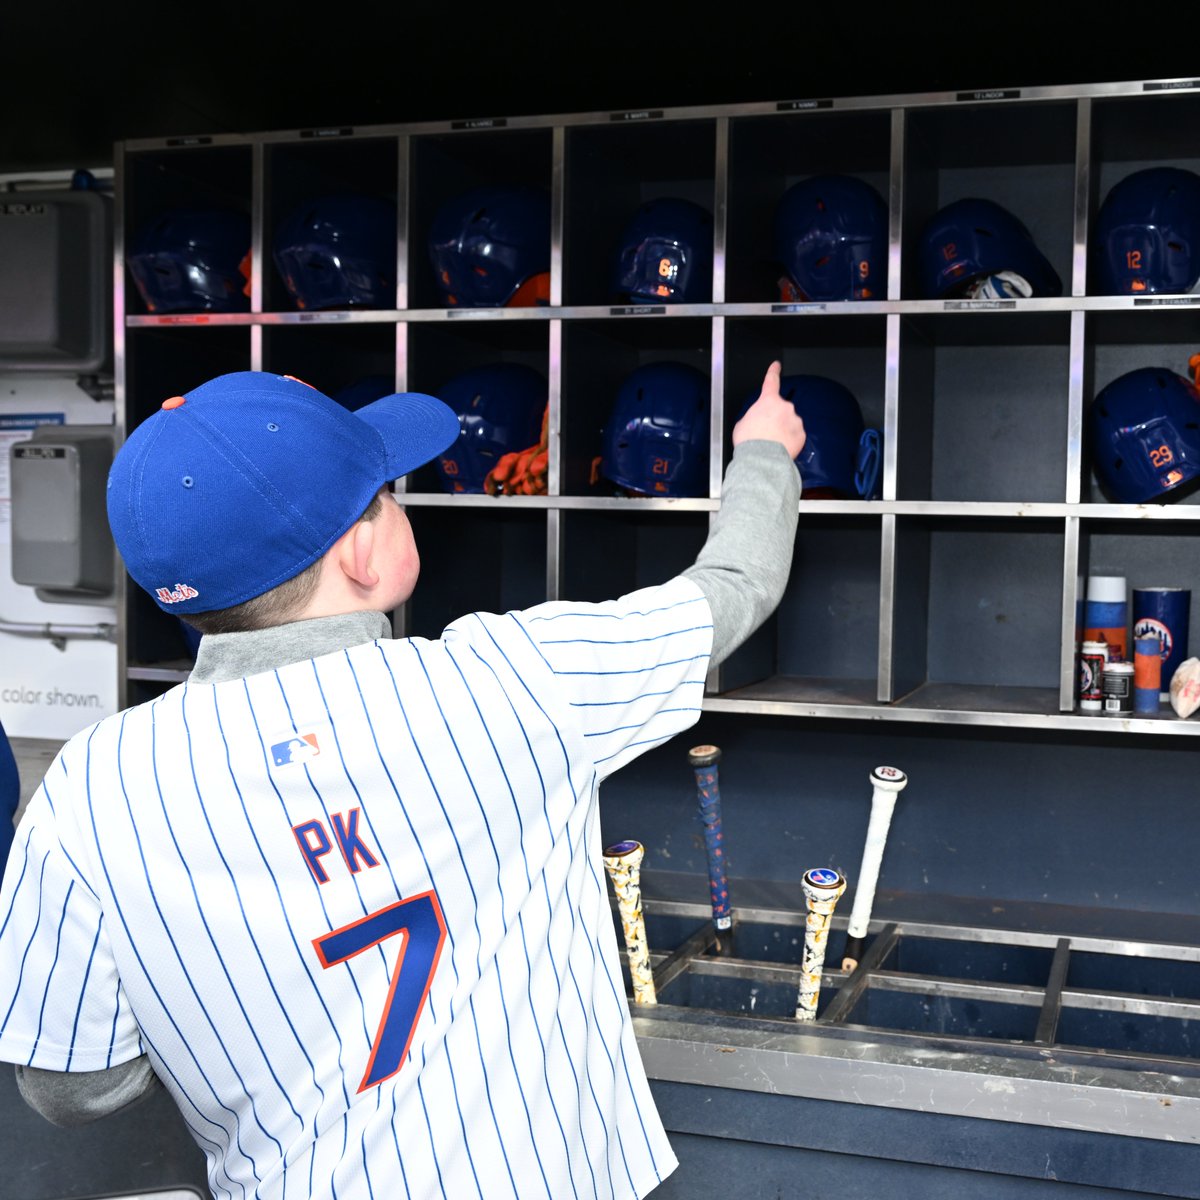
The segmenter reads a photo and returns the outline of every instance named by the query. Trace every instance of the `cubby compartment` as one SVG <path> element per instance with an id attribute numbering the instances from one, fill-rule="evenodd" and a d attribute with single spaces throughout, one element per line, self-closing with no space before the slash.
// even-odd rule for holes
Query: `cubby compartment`
<path id="1" fill-rule="evenodd" d="M 263 369 L 278 374 L 295 376 L 353 410 L 382 396 L 395 392 L 396 346 L 397 327 L 390 322 L 385 324 L 361 323 L 266 326 L 263 335 Z"/>
<path id="2" fill-rule="evenodd" d="M 500 374 L 493 379 L 472 373 L 515 364 L 537 374 L 517 389 L 508 392 L 511 407 L 495 404 L 495 391 L 487 399 L 488 445 L 503 443 L 506 451 L 521 451 L 536 443 L 540 433 L 540 421 L 548 401 L 550 372 L 548 326 L 546 322 L 508 321 L 455 322 L 451 323 L 413 322 L 407 326 L 407 390 L 460 399 L 457 382 L 470 371 L 469 379 L 495 387 L 504 395 L 509 386 Z M 408 492 L 447 492 L 436 464 L 429 464 L 410 475 L 407 487 Z M 541 402 L 533 416 L 525 402 L 531 398 L 536 384 Z M 523 430 L 522 437 L 529 439 L 518 445 L 509 440 L 509 430 Z"/>
<path id="3" fill-rule="evenodd" d="M 897 517 L 892 629 L 893 698 L 899 707 L 1014 713 L 1053 713 L 1058 711 L 1062 654 L 1061 639 L 1065 537 L 1061 522 Z"/>
<path id="4" fill-rule="evenodd" d="M 708 496 L 712 346 L 711 322 L 704 319 L 625 318 L 618 320 L 581 320 L 564 323 L 562 365 L 562 492 L 567 495 L 623 496 L 629 490 L 645 495 L 674 499 Z M 615 468 L 615 462 L 599 463 L 605 456 L 604 431 L 612 421 L 622 389 L 634 371 L 652 364 L 677 364 L 686 370 L 652 380 L 639 390 L 636 379 L 629 384 L 628 405 L 621 404 L 622 425 L 644 414 L 653 423 L 657 396 L 667 396 L 670 407 L 665 411 L 676 415 L 666 438 L 684 446 L 673 461 L 674 481 L 661 490 L 646 457 L 637 454 L 636 472 L 618 472 L 629 486 L 599 474 L 604 467 Z M 693 422 L 685 422 L 683 410 L 675 414 L 676 397 L 691 395 Z M 657 434 L 651 429 L 645 431 L 646 447 L 652 447 Z M 703 412 L 699 407 L 702 386 L 709 388 L 703 399 Z M 689 379 L 690 372 L 699 372 L 703 380 Z"/>
<path id="5" fill-rule="evenodd" d="M 1127 644 L 1132 658 L 1133 629 L 1135 616 L 1133 590 L 1143 588 L 1190 588 L 1186 628 L 1171 631 L 1176 664 L 1195 655 L 1200 636 L 1200 521 L 1160 522 L 1116 520 L 1086 520 L 1081 522 L 1079 575 L 1081 589 L 1087 576 L 1120 576 L 1126 579 L 1128 606 Z M 1158 714 L 1164 721 L 1178 720 L 1169 703 L 1162 700 Z M 1161 693 L 1166 695 L 1170 679 L 1163 678 Z"/>
<path id="6" fill-rule="evenodd" d="M 561 600 L 599 602 L 613 599 L 644 587 L 664 583 L 692 565 L 707 535 L 707 515 L 644 509 L 631 512 L 565 510 L 561 515 Z"/>
<path id="7" fill-rule="evenodd" d="M 252 158 L 249 146 L 209 146 L 209 138 L 171 139 L 181 147 L 130 154 L 125 162 L 126 184 L 122 198 L 125 239 L 125 312 L 132 315 L 218 311 L 250 311 L 245 275 L 237 270 L 251 250 Z M 161 263 L 161 269 L 174 277 L 161 296 L 157 287 L 151 293 L 152 306 L 148 304 L 128 265 L 131 256 L 143 254 L 175 255 L 175 269 Z M 179 275 L 191 269 L 209 275 L 223 277 L 216 304 L 200 299 Z M 193 241 L 204 246 L 202 257 L 186 261 L 188 243 Z"/>
<path id="8" fill-rule="evenodd" d="M 436 639 L 450 622 L 473 611 L 503 612 L 531 607 L 547 599 L 546 574 L 547 526 L 543 512 L 518 512 L 498 506 L 494 509 L 452 511 L 447 508 L 412 506 L 406 509 L 422 564 L 421 576 L 406 612 L 406 635 Z"/>
<path id="9" fill-rule="evenodd" d="M 1175 388 L 1154 402 L 1155 388 L 1143 390 L 1135 381 L 1124 381 L 1127 374 L 1147 368 L 1158 368 L 1189 381 L 1194 380 L 1188 358 L 1200 351 L 1200 320 L 1196 311 L 1180 310 L 1123 310 L 1086 313 L 1086 336 L 1083 368 L 1084 392 L 1082 501 L 1086 503 L 1128 503 L 1126 497 L 1140 494 L 1139 480 L 1163 480 L 1182 457 L 1193 471 L 1200 452 L 1200 405 L 1192 418 L 1185 388 Z M 1158 493 L 1151 485 L 1152 498 L 1143 502 L 1175 506 L 1200 504 L 1200 490 L 1192 480 Z M 1104 421 L 1093 404 L 1102 391 L 1117 380 L 1121 420 Z M 1133 428 L 1167 417 L 1161 440 L 1130 436 L 1114 444 L 1111 436 L 1121 427 Z M 1098 477 L 1095 439 L 1098 434 L 1105 439 L 1105 458 Z M 1146 456 L 1140 467 L 1133 459 L 1138 454 Z M 1134 478 L 1124 482 L 1132 470 Z"/>
<path id="10" fill-rule="evenodd" d="M 922 251 L 922 235 L 930 219 L 951 203 L 966 199 L 981 200 L 1001 207 L 1022 225 L 1061 283 L 1061 295 L 1071 295 L 1076 154 L 1076 104 L 1047 101 L 1019 105 L 956 105 L 911 109 L 906 113 L 902 296 L 907 299 L 938 299 L 921 281 L 923 262 L 932 279 L 946 252 L 942 243 Z M 1028 240 L 1009 221 L 982 223 L 978 242 L 970 219 L 964 224 L 972 246 L 987 248 L 977 257 L 988 272 L 1014 268 L 1002 261 L 1013 241 L 1025 248 Z M 958 255 L 966 250 L 956 242 Z"/>
<path id="11" fill-rule="evenodd" d="M 551 234 L 549 219 L 553 153 L 552 131 L 548 129 L 526 130 L 483 130 L 422 135 L 411 138 L 410 159 L 408 269 L 408 308 L 439 308 L 448 306 L 445 294 L 439 286 L 430 251 L 430 233 L 439 214 L 448 213 L 462 197 L 477 195 L 481 209 L 515 189 L 546 194 L 545 261 L 548 269 Z M 503 218 L 505 232 L 513 231 L 512 215 Z"/>
<path id="12" fill-rule="evenodd" d="M 186 393 L 206 381 L 222 374 L 251 369 L 250 329 L 234 326 L 206 328 L 180 327 L 147 327 L 131 329 L 126 334 L 129 359 L 126 371 L 126 435 L 169 398 Z"/>
<path id="13" fill-rule="evenodd" d="M 820 109 L 809 112 L 773 116 L 734 118 L 730 123 L 725 295 L 726 302 L 773 302 L 781 300 L 780 280 L 785 271 L 776 240 L 776 214 L 783 196 L 797 183 L 820 176 L 847 176 L 865 183 L 877 193 L 884 214 L 880 229 L 884 261 L 869 265 L 872 275 L 879 275 L 871 300 L 887 299 L 887 202 L 890 182 L 891 120 L 887 109 L 840 113 Z M 851 231 L 860 238 L 874 226 L 869 208 L 856 206 L 848 211 L 829 211 L 828 239 L 832 244 Z"/>
<path id="14" fill-rule="evenodd" d="M 901 320 L 896 496 L 897 500 L 1059 502 L 1066 500 L 1069 435 L 1069 390 L 1071 375 L 1071 317 L 1068 313 L 988 312 L 957 312 L 908 316 Z"/>
<path id="15" fill-rule="evenodd" d="M 828 704 L 872 704 L 876 696 L 880 622 L 881 527 L 878 518 L 804 514 L 802 503 L 791 576 L 777 612 L 719 668 L 717 689 L 728 699 L 755 701 L 789 701 Z"/>
<path id="16" fill-rule="evenodd" d="M 1173 1059 L 1200 1059 L 1200 1014 L 1190 1018 L 1170 1015 L 1157 1011 L 1141 1012 L 1134 1009 L 1123 1011 L 1108 1011 L 1103 1009 L 1064 1007 L 1059 1022 L 1056 1040 L 1060 1045 L 1085 1049 L 1115 1052 L 1126 1055 L 1165 1057 Z"/>
<path id="17" fill-rule="evenodd" d="M 399 172 L 398 144 L 395 138 L 338 136 L 335 130 L 332 136 L 314 136 L 267 145 L 263 245 L 263 309 L 269 312 L 314 312 L 353 309 L 396 309 L 397 305 L 398 228 L 397 195 Z M 291 287 L 285 281 L 285 272 L 291 276 Z M 278 256 L 288 255 L 282 266 Z"/>
<path id="18" fill-rule="evenodd" d="M 1096 254 L 1101 250 L 1097 233 L 1099 212 L 1113 187 L 1137 172 L 1160 167 L 1177 168 L 1200 174 L 1200 141 L 1195 134 L 1200 118 L 1200 95 L 1161 88 L 1158 95 L 1139 97 L 1098 97 L 1092 102 L 1089 192 L 1088 294 L 1098 295 L 1107 292 L 1097 270 Z M 1160 223 L 1167 209 L 1160 209 L 1155 218 L 1143 213 L 1143 218 L 1161 227 L 1168 236 L 1185 232 Z M 1200 275 L 1200 265 L 1194 240 L 1185 237 L 1185 250 Z M 1133 293 L 1135 304 L 1155 305 L 1156 296 L 1138 296 Z M 1139 214 L 1131 210 L 1127 217 L 1135 220 Z"/>
<path id="19" fill-rule="evenodd" d="M 631 299 L 616 286 L 616 264 L 626 230 L 642 205 L 654 200 L 679 199 L 702 208 L 710 219 L 715 213 L 716 127 L 715 120 L 674 120 L 667 123 L 651 120 L 637 123 L 618 121 L 605 125 L 576 126 L 567 128 L 563 268 L 565 305 L 629 304 Z M 712 300 L 712 280 L 699 272 L 688 290 L 687 303 L 706 303 Z M 695 230 L 690 227 L 689 240 L 701 241 Z M 711 272 L 711 225 L 707 264 Z M 705 259 L 702 244 L 699 259 Z"/>
<path id="20" fill-rule="evenodd" d="M 887 317 L 880 315 L 807 315 L 802 316 L 731 318 L 726 321 L 723 449 L 727 457 L 732 451 L 730 435 L 745 406 L 759 395 L 767 367 L 777 358 L 782 364 L 785 394 L 796 398 L 815 452 L 803 485 L 810 498 L 830 498 L 831 488 L 839 499 L 859 500 L 854 481 L 860 439 L 850 436 L 855 421 L 850 400 L 856 401 L 863 428 L 883 434 L 885 415 Z M 881 487 L 881 454 L 875 455 Z M 805 381 L 792 377 L 817 377 Z"/>

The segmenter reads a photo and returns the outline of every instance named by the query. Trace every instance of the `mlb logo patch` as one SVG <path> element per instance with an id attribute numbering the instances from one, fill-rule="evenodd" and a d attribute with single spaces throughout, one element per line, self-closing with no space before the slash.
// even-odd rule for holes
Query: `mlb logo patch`
<path id="1" fill-rule="evenodd" d="M 273 765 L 280 766 L 308 761 L 320 754 L 320 747 L 315 733 L 298 733 L 270 746 Z"/>

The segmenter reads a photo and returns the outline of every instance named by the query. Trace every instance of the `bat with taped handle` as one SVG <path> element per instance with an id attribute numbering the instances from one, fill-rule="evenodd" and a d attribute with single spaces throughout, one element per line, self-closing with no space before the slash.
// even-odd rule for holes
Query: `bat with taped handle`
<path id="1" fill-rule="evenodd" d="M 606 848 L 603 853 L 604 864 L 612 882 L 618 903 L 635 1003 L 643 1005 L 653 1005 L 657 1002 L 641 900 L 640 867 L 644 854 L 644 847 L 637 841 L 628 840 L 616 843 Z"/>
<path id="2" fill-rule="evenodd" d="M 717 936 L 717 953 L 730 953 L 732 948 L 733 913 L 726 873 L 726 862 L 722 824 L 722 806 L 719 782 L 719 764 L 721 752 L 718 746 L 707 744 L 693 747 L 688 753 L 688 759 L 695 775 L 699 812 L 704 831 L 713 923 Z"/>
<path id="3" fill-rule="evenodd" d="M 908 781 L 905 772 L 893 767 L 881 765 L 872 771 L 870 777 L 873 786 L 872 805 L 861 865 L 852 908 L 842 966 L 844 971 L 854 971 L 861 959 L 872 910 L 883 854 L 897 797 Z"/>
<path id="4" fill-rule="evenodd" d="M 846 886 L 845 878 L 837 871 L 829 868 L 816 868 L 805 873 L 802 880 L 808 911 L 795 1019 L 799 1021 L 814 1021 L 816 1017 L 829 929 L 834 909 Z"/>

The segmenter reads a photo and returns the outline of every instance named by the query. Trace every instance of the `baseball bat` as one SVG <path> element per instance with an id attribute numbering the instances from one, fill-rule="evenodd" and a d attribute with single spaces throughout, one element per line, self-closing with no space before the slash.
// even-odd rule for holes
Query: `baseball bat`
<path id="1" fill-rule="evenodd" d="M 645 1005 L 657 1004 L 641 900 L 640 865 L 644 856 L 644 847 L 637 841 L 628 840 L 616 843 L 606 848 L 603 853 L 604 864 L 614 887 L 621 919 L 635 1003 Z"/>
<path id="2" fill-rule="evenodd" d="M 865 936 L 868 930 L 882 858 L 897 797 L 908 781 L 904 772 L 894 767 L 881 766 L 874 769 L 870 776 L 873 787 L 872 804 L 869 822 L 850 920 L 842 967 L 846 971 L 853 971 L 858 965 L 863 953 Z"/>
<path id="3" fill-rule="evenodd" d="M 717 938 L 717 953 L 726 955 L 732 951 L 733 912 L 726 874 L 726 860 L 723 842 L 722 813 L 718 766 L 721 756 L 721 750 L 715 745 L 698 745 L 688 751 L 688 760 L 695 774 L 699 812 L 704 831 L 713 923 Z"/>
<path id="4" fill-rule="evenodd" d="M 829 928 L 835 905 L 845 889 L 846 881 L 837 870 L 817 867 L 805 873 L 802 883 L 808 910 L 799 989 L 795 1017 L 796 1021 L 814 1021 L 816 1016 Z"/>

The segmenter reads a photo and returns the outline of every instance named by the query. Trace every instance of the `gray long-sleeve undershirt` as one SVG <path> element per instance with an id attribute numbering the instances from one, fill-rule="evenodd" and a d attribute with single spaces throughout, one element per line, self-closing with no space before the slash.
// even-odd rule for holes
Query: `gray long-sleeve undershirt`
<path id="1" fill-rule="evenodd" d="M 718 665 L 761 625 L 780 602 L 790 573 L 801 483 L 795 467 L 781 443 L 755 440 L 738 446 L 724 477 L 721 506 L 695 564 L 681 573 L 700 587 L 714 616 L 711 665 Z M 262 631 L 205 636 L 192 677 L 194 682 L 216 683 L 303 660 L 387 635 L 387 619 L 378 613 L 354 613 L 285 625 Z M 27 1103 L 52 1123 L 66 1127 L 79 1126 L 119 1111 L 161 1086 L 145 1055 L 133 1060 L 102 1071 L 68 1073 L 16 1066 L 18 1088 Z"/>

